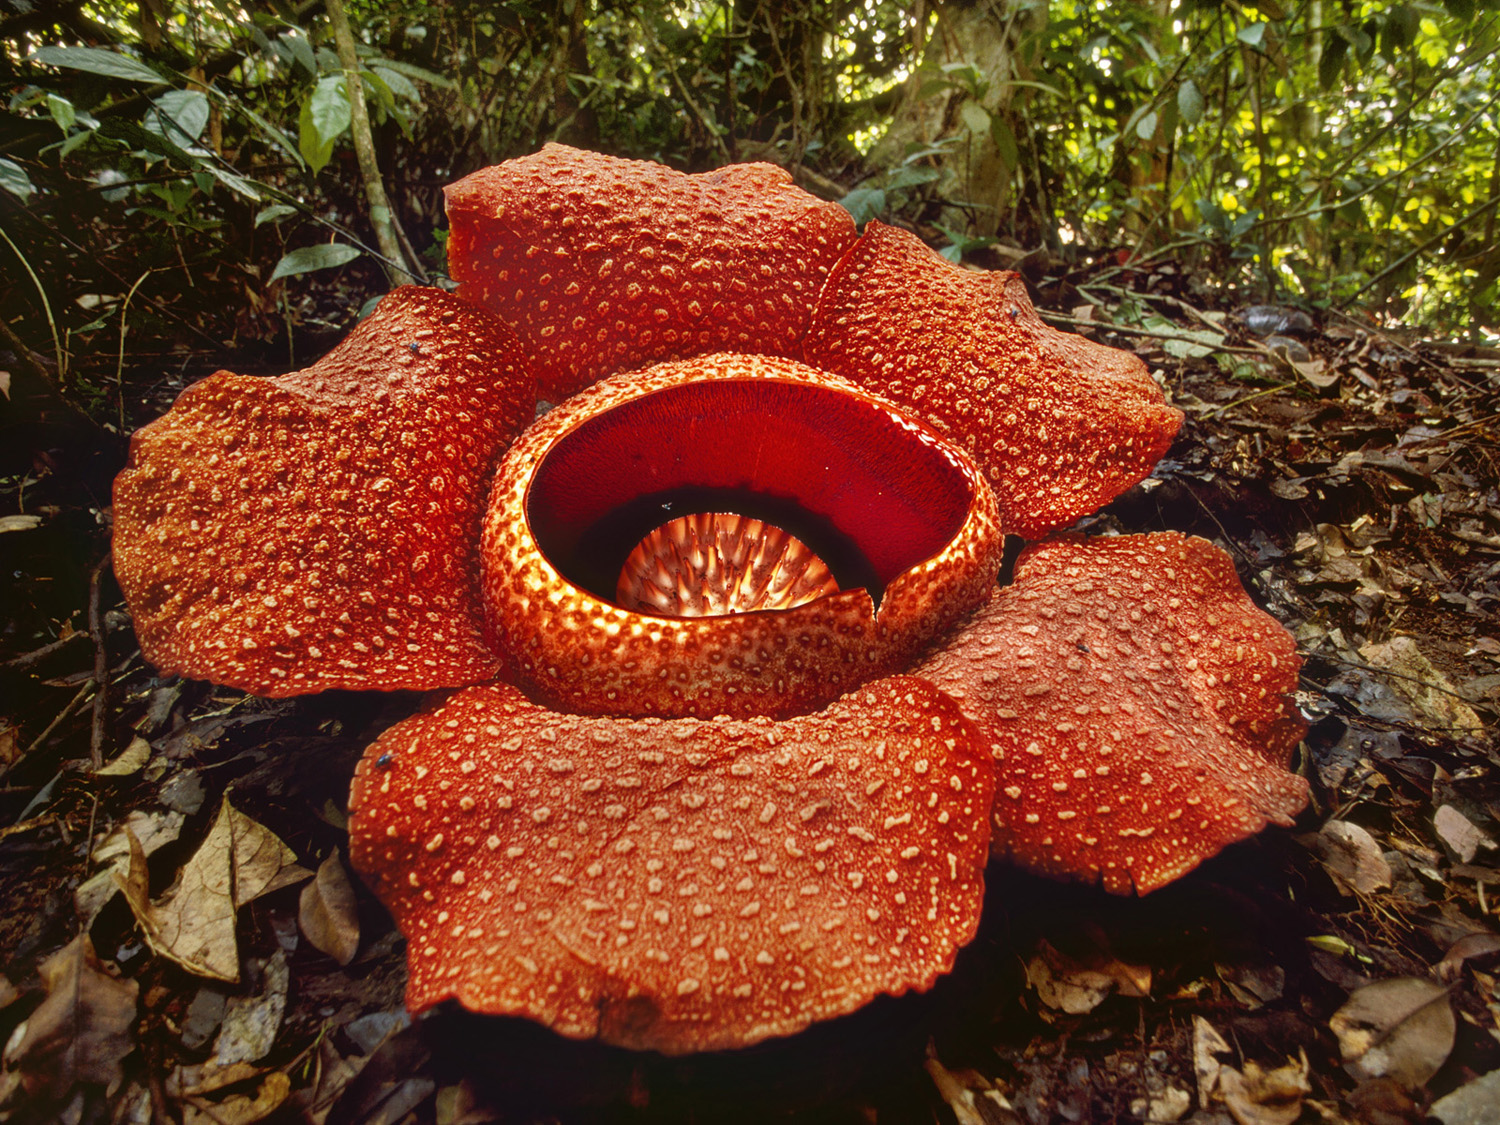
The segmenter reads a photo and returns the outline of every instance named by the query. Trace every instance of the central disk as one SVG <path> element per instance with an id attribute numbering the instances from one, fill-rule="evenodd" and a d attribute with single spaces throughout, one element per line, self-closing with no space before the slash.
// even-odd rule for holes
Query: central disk
<path id="1" fill-rule="evenodd" d="M 784 530 L 754 518 L 730 513 L 708 512 L 679 517 L 650 532 L 630 553 L 618 577 L 616 604 L 637 612 L 670 617 L 707 617 L 766 610 L 786 610 L 838 591 L 838 584 L 824 561 L 799 539 Z"/>

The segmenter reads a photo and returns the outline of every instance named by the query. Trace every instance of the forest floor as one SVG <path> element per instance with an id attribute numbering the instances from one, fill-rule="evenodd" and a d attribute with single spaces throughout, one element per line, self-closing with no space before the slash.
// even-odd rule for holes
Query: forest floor
<path id="1" fill-rule="evenodd" d="M 1293 830 L 1271 830 L 1141 901 L 993 870 L 981 934 L 932 993 L 878 1002 L 859 1014 L 742 1052 L 674 1059 L 564 1041 L 533 1025 L 446 1012 L 411 1024 L 402 1007 L 404 946 L 383 909 L 345 868 L 344 802 L 355 761 L 379 731 L 418 708 L 419 696 L 340 693 L 277 702 L 158 674 L 142 658 L 108 566 L 109 484 L 124 444 L 86 429 L 44 402 L 13 401 L 4 443 L 25 454 L 0 480 L 0 549 L 5 605 L 0 667 L 0 973 L 0 1029 L 9 1120 L 180 1123 L 321 1122 L 764 1121 L 1024 1123 L 1139 1121 L 1287 1125 L 1297 1121 L 1469 1125 L 1500 1120 L 1500 762 L 1492 736 L 1500 717 L 1500 351 L 1396 337 L 1353 319 L 1270 309 L 1225 311 L 1171 264 L 1032 278 L 1040 306 L 1059 322 L 1140 353 L 1188 419 L 1156 473 L 1084 526 L 1194 532 L 1229 549 L 1251 594 L 1294 633 L 1305 661 L 1299 702 L 1311 725 L 1297 763 L 1315 797 Z M 198 930 L 204 952 L 242 970 L 234 985 L 195 975 L 146 944 L 140 917 L 166 935 Z M 187 379 L 160 377 L 130 396 L 140 423 L 163 410 Z M 197 354 L 173 366 L 196 376 L 234 358 Z"/>

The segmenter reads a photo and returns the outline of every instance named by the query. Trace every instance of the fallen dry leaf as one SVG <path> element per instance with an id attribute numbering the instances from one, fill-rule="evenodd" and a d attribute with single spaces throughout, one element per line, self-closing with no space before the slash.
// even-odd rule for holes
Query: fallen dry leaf
<path id="1" fill-rule="evenodd" d="M 178 879 L 158 902 L 151 901 L 144 851 L 132 835 L 130 864 L 124 877 L 116 876 L 152 950 L 196 974 L 230 982 L 239 980 L 239 961 L 234 929 L 237 908 L 261 895 L 309 877 L 311 873 L 295 864 L 295 854 L 265 827 L 234 809 L 226 797 L 208 836 L 180 871 Z"/>
<path id="2" fill-rule="evenodd" d="M 1409 1088 L 1422 1085 L 1437 1072 L 1453 1048 L 1456 1026 L 1447 991 L 1442 986 L 1420 978 L 1399 978 L 1377 982 L 1356 990 L 1329 1021 L 1338 1039 L 1346 1071 L 1358 1079 L 1389 1077 Z"/>
<path id="3" fill-rule="evenodd" d="M 435 1125 L 500 1125 L 507 1117 L 502 1112 L 487 1104 L 472 1079 L 465 1078 L 456 1084 L 439 1088 L 434 1099 Z"/>
<path id="4" fill-rule="evenodd" d="M 150 761 L 151 749 L 149 742 L 145 738 L 135 737 L 121 754 L 95 771 L 96 776 L 128 776 L 140 771 Z"/>
<path id="5" fill-rule="evenodd" d="M 359 929 L 356 901 L 352 885 L 335 850 L 320 865 L 314 878 L 302 890 L 299 903 L 299 925 L 314 948 L 332 957 L 342 966 L 348 965 L 358 951 Z"/>
<path id="6" fill-rule="evenodd" d="M 1044 951 L 1032 957 L 1026 965 L 1027 984 L 1036 991 L 1041 1002 L 1049 1008 L 1075 1015 L 1093 1011 L 1114 989 L 1116 982 L 1106 974 L 1077 965 L 1044 942 Z"/>
<path id="7" fill-rule="evenodd" d="M 264 990 L 256 996 L 231 998 L 214 1047 L 215 1061 L 222 1067 L 244 1062 L 256 1062 L 269 1053 L 273 1045 L 285 1011 L 290 975 L 285 952 L 278 949 L 263 967 Z"/>
<path id="8" fill-rule="evenodd" d="M 95 863 L 107 866 L 79 885 L 74 894 L 75 908 L 82 926 L 89 927 L 98 914 L 121 888 L 116 873 L 123 879 L 127 874 L 130 860 L 130 834 L 134 835 L 147 858 L 163 846 L 177 839 L 186 818 L 182 813 L 168 810 L 149 811 L 134 810 L 99 842 L 90 855 Z"/>
<path id="9" fill-rule="evenodd" d="M 208 1101 L 198 1097 L 183 1104 L 183 1125 L 251 1125 L 269 1116 L 286 1100 L 291 1090 L 291 1082 L 287 1075 L 278 1071 L 265 1075 L 254 1097 L 236 1093 L 220 1101 Z"/>
<path id="10" fill-rule="evenodd" d="M 0 723 L 0 769 L 7 768 L 20 758 L 22 749 L 19 739 L 19 730 L 15 725 L 8 723 Z"/>
<path id="11" fill-rule="evenodd" d="M 1431 1115 L 1444 1125 L 1487 1125 L 1495 1120 L 1495 1111 L 1500 1102 L 1500 1070 L 1492 1070 L 1435 1102 L 1431 1107 Z"/>
<path id="12" fill-rule="evenodd" d="M 1149 996 L 1152 972 L 1149 967 L 1128 964 L 1113 956 L 1102 933 L 1088 933 L 1093 947 L 1081 960 L 1063 952 L 1044 939 L 1038 942 L 1038 952 L 1027 963 L 1027 981 L 1047 1007 L 1070 1014 L 1083 1014 L 1092 1010 L 1112 992 L 1131 997 Z"/>
<path id="13" fill-rule="evenodd" d="M 1222 1102 L 1239 1125 L 1292 1125 L 1302 1113 L 1303 1101 L 1312 1091 L 1308 1080 L 1309 1066 L 1305 1055 L 1280 1067 L 1268 1071 L 1253 1061 L 1246 1061 L 1243 1071 L 1221 1062 L 1218 1056 L 1231 1053 L 1231 1048 L 1214 1027 L 1201 1017 L 1194 1017 L 1193 1052 L 1200 1110 L 1207 1110 L 1216 1102 Z"/>
<path id="14" fill-rule="evenodd" d="M 1453 806 L 1444 804 L 1437 809 L 1434 816 L 1434 828 L 1440 841 L 1453 857 L 1463 864 L 1468 864 L 1474 859 L 1481 848 L 1494 849 L 1495 843 Z"/>
<path id="15" fill-rule="evenodd" d="M 314 1125 L 323 1125 L 332 1107 L 363 1067 L 365 1060 L 356 1056 L 345 1058 L 334 1045 L 331 1037 L 321 1037 L 311 1062 L 312 1076 L 310 1082 L 298 1092 L 298 1098 L 306 1118 Z"/>
<path id="16" fill-rule="evenodd" d="M 1285 989 L 1286 977 L 1285 970 L 1279 966 L 1250 964 L 1240 965 L 1219 963 L 1215 965 L 1217 975 L 1240 1003 L 1252 1010 L 1281 997 Z"/>
<path id="17" fill-rule="evenodd" d="M 204 1063 L 180 1066 L 168 1075 L 164 1083 L 164 1091 L 170 1097 L 178 1099 L 212 1093 L 259 1076 L 265 1073 L 265 1068 L 242 1062 L 221 1066 L 214 1059 Z"/>
<path id="18" fill-rule="evenodd" d="M 1379 845 L 1365 828 L 1347 821 L 1331 820 L 1325 823 L 1309 845 L 1331 877 L 1344 893 L 1372 894 L 1378 891 L 1390 889 L 1393 884 L 1392 871 Z"/>
<path id="19" fill-rule="evenodd" d="M 16 1074 L 33 1110 L 63 1102 L 77 1083 L 94 1083 L 111 1090 L 122 1080 L 121 1060 L 135 1047 L 132 1034 L 137 1008 L 138 984 L 112 976 L 98 959 L 88 935 L 82 934 L 38 966 L 47 995 L 13 1036 L 4 1058 L 8 1070 Z"/>
<path id="20" fill-rule="evenodd" d="M 1391 673 L 1393 686 L 1430 725 L 1448 730 L 1455 737 L 1481 734 L 1484 729 L 1482 722 L 1472 708 L 1459 697 L 1450 681 L 1424 656 L 1413 637 L 1400 636 L 1381 644 L 1366 644 L 1359 649 L 1361 657 L 1372 665 Z"/>
<path id="21" fill-rule="evenodd" d="M 1170 1125 L 1185 1116 L 1191 1107 L 1192 1097 L 1188 1091 L 1169 1085 L 1158 1092 L 1153 1092 L 1149 1096 L 1133 1099 L 1130 1105 L 1130 1113 L 1153 1125 Z"/>
<path id="22" fill-rule="evenodd" d="M 1484 956 L 1500 951 L 1500 934 L 1489 932 L 1475 932 L 1458 939 L 1448 950 L 1436 969 L 1438 976 L 1444 981 L 1450 981 L 1457 977 L 1466 961 L 1471 958 Z"/>
<path id="23" fill-rule="evenodd" d="M 1291 1125 L 1301 1116 L 1304 1100 L 1312 1091 L 1308 1078 L 1309 1066 L 1304 1053 L 1299 1060 L 1271 1070 L 1265 1070 L 1253 1061 L 1246 1061 L 1243 1072 L 1227 1066 L 1223 1067 L 1219 1076 L 1219 1095 L 1238 1125 Z"/>
<path id="24" fill-rule="evenodd" d="M 975 1091 L 964 1084 L 955 1073 L 945 1068 L 929 1046 L 929 1053 L 924 1065 L 938 1092 L 950 1109 L 959 1125 L 985 1125 L 985 1118 L 976 1104 Z"/>
<path id="25" fill-rule="evenodd" d="M 1315 388 L 1322 390 L 1331 388 L 1338 382 L 1340 375 L 1338 368 L 1331 368 L 1321 359 L 1315 358 L 1303 361 L 1287 357 L 1285 361 L 1288 366 Z"/>
<path id="26" fill-rule="evenodd" d="M 1193 1063 L 1198 1088 L 1197 1092 L 1200 1108 L 1206 1109 L 1211 1103 L 1211 1099 L 1217 1088 L 1223 1067 L 1217 1056 L 1231 1052 L 1230 1046 L 1207 1020 L 1195 1015 L 1193 1022 Z"/>

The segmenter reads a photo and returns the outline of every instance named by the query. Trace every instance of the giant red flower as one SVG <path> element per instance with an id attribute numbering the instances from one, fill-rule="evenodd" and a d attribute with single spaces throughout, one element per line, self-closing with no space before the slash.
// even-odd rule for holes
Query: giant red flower
<path id="1" fill-rule="evenodd" d="M 454 998 L 477 1011 L 527 1015 L 570 1035 L 671 1052 L 739 1046 L 854 1010 L 878 994 L 928 988 L 975 931 L 990 854 L 1051 875 L 1146 893 L 1306 803 L 1306 785 L 1285 767 L 1302 725 L 1288 700 L 1299 664 L 1286 631 L 1248 601 L 1226 556 L 1204 541 L 1166 534 L 1105 539 L 1040 538 L 997 588 L 1003 531 L 1039 538 L 1103 504 L 1148 474 L 1181 423 L 1137 359 L 1043 326 L 1017 278 L 955 268 L 904 232 L 874 223 L 860 236 L 843 210 L 798 191 L 779 168 L 742 165 L 699 176 L 551 146 L 450 187 L 450 258 L 460 293 L 399 289 L 317 365 L 273 380 L 213 375 L 137 435 L 115 491 L 115 564 L 146 654 L 162 668 L 277 697 L 327 689 L 459 689 L 381 735 L 360 764 L 350 801 L 352 857 L 408 937 L 411 1009 Z M 533 423 L 538 399 L 561 402 Z"/>

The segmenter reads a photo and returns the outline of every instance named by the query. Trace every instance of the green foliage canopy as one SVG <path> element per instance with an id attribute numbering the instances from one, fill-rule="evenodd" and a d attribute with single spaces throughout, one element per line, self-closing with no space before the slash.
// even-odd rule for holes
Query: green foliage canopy
<path id="1" fill-rule="evenodd" d="M 1170 253 L 1248 295 L 1350 304 L 1447 332 L 1499 332 L 1500 98 L 1495 56 L 1500 0 L 1299 0 L 1160 0 L 1127 6 L 1096 0 L 1002 0 L 978 5 L 939 0 L 917 9 L 888 0 L 735 0 L 649 4 L 636 0 L 409 3 L 349 3 L 384 176 L 410 244 L 435 266 L 442 262 L 441 183 L 554 138 L 697 169 L 733 160 L 772 159 L 856 214 L 914 225 L 955 260 L 1013 246 L 1079 254 L 1108 248 L 1133 261 Z M 29 270 L 5 272 L 7 308 L 49 312 L 63 369 L 70 335 L 96 331 L 136 293 L 136 314 L 168 336 L 188 332 L 221 344 L 319 314 L 287 303 L 306 271 L 375 268 L 349 143 L 350 87 L 318 0 L 250 7 L 101 0 L 0 20 L 0 60 L 9 93 L 0 140 L 0 225 Z"/>

